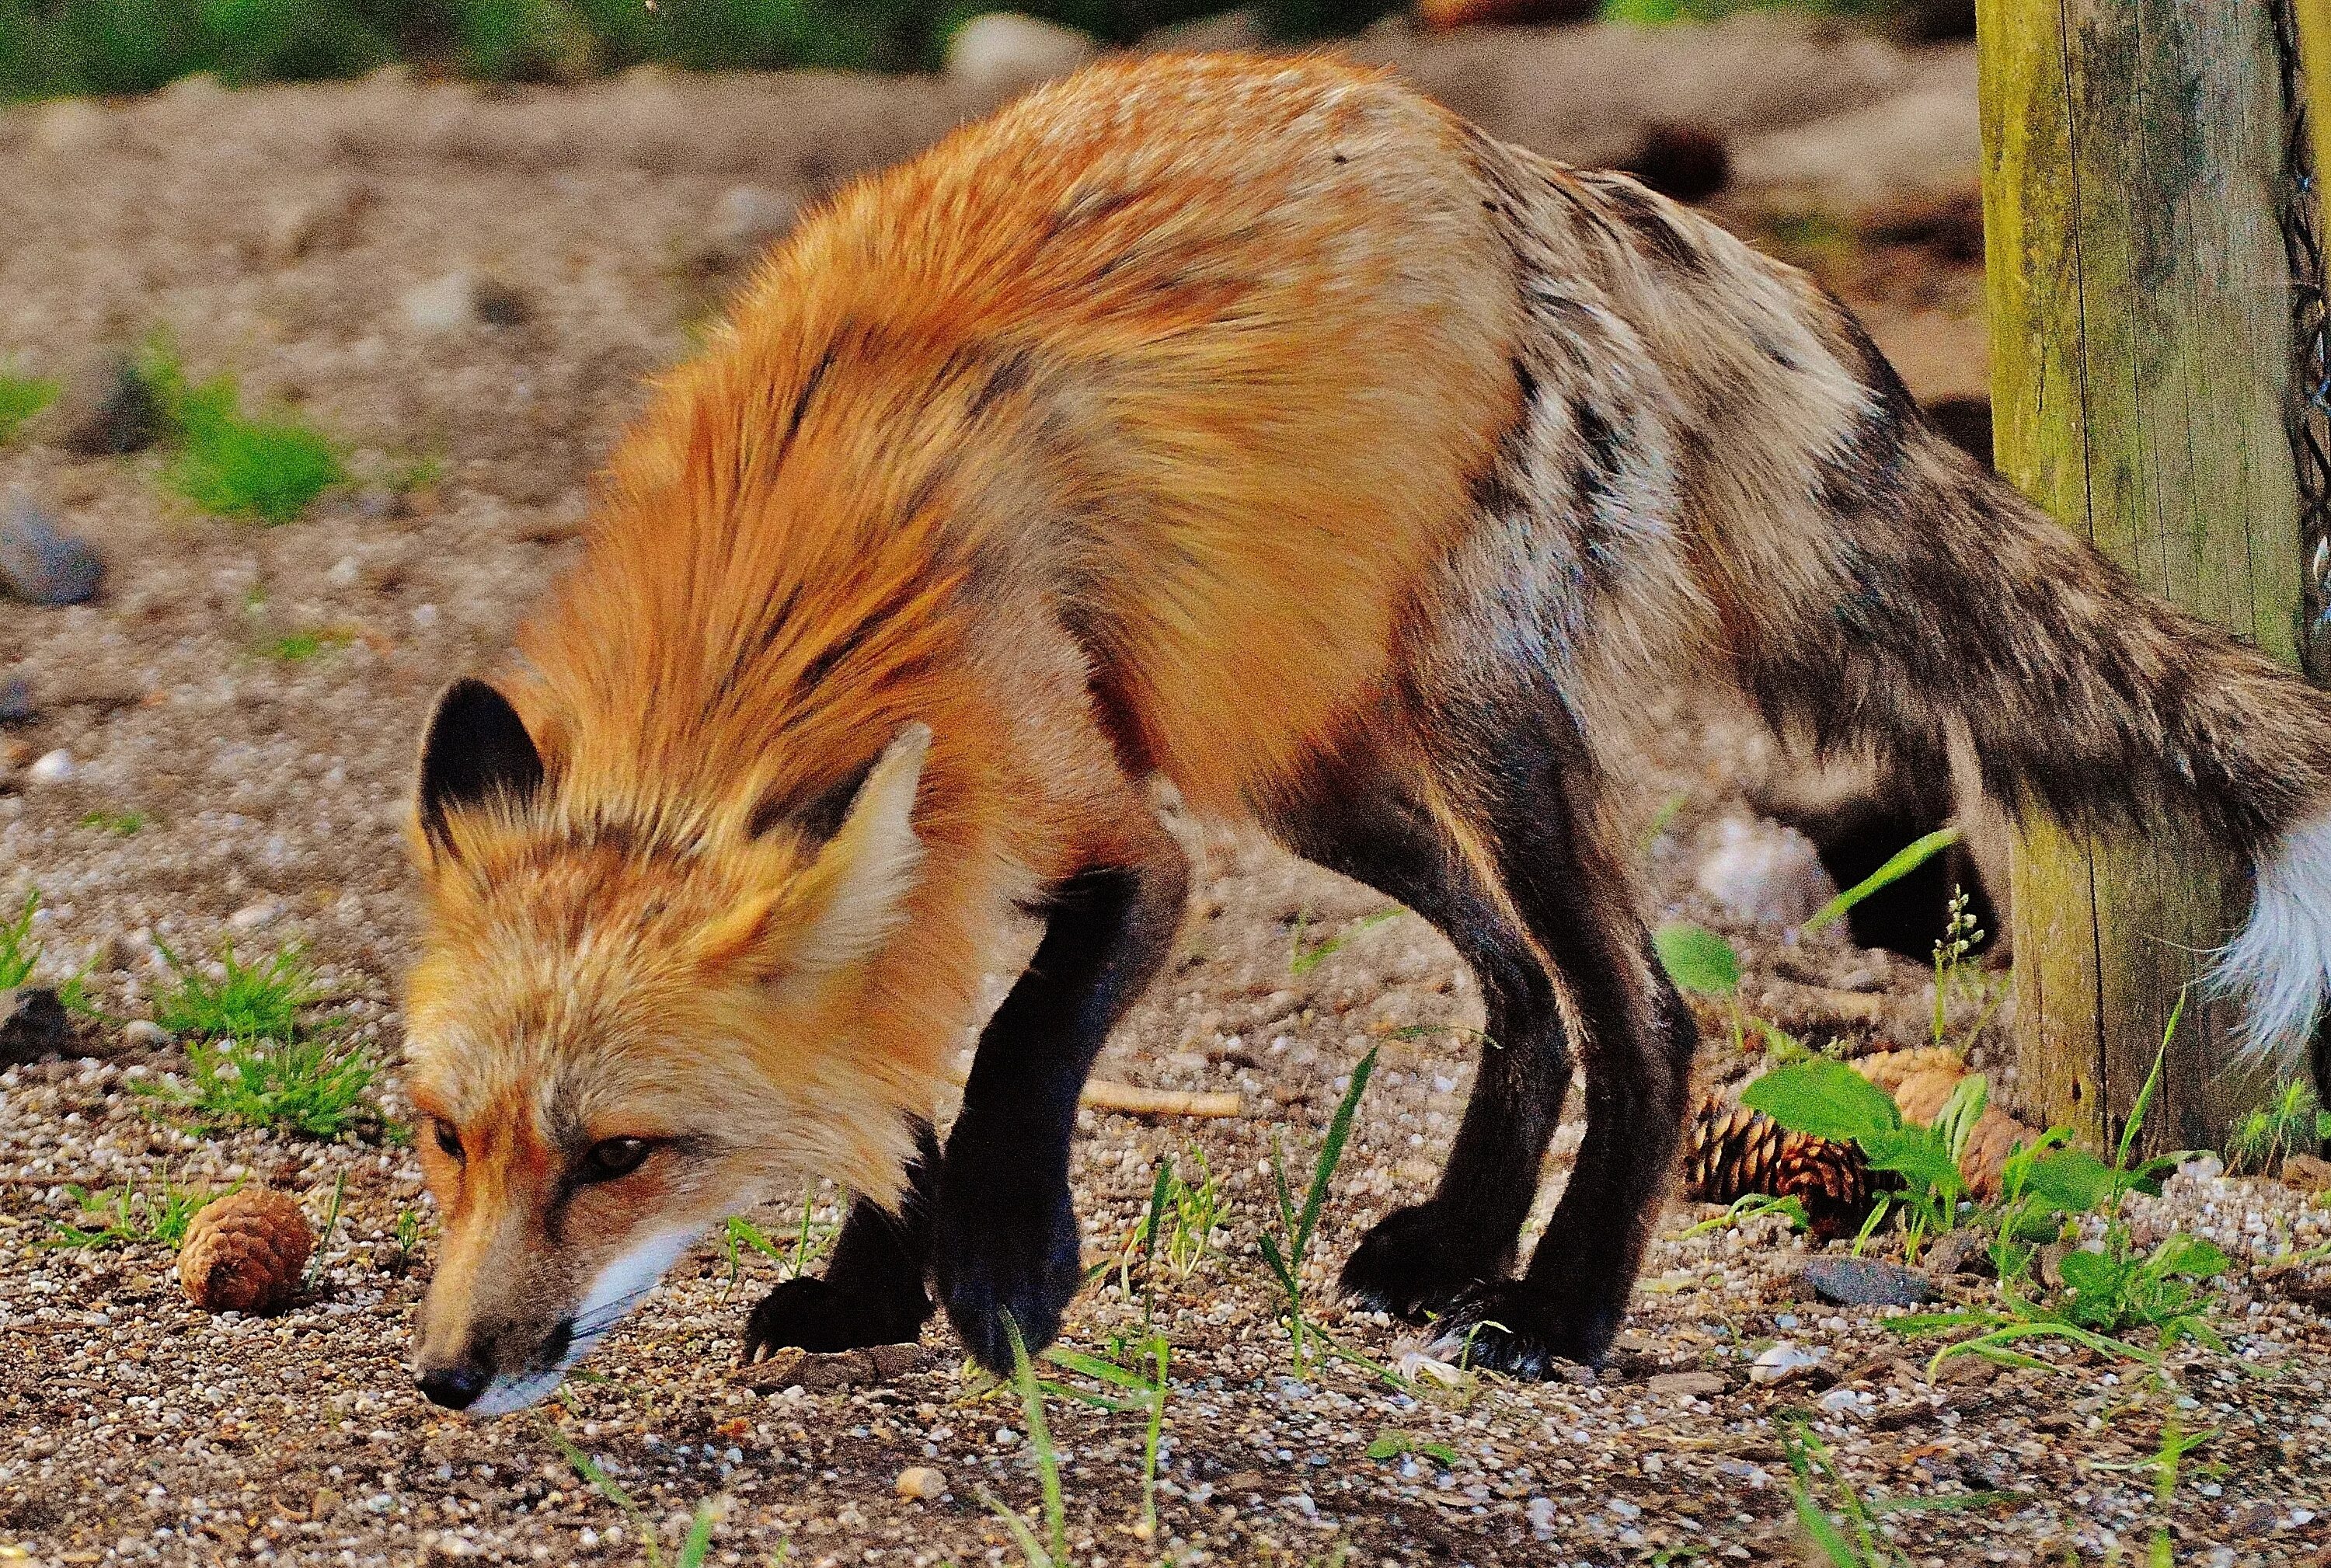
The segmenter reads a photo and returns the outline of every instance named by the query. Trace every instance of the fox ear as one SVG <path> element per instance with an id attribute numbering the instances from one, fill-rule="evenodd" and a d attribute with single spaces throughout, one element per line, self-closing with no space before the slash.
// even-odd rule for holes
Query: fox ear
<path id="1" fill-rule="evenodd" d="M 911 819 L 931 731 L 918 721 L 902 728 L 871 770 L 808 874 L 817 901 L 809 928 L 789 956 L 804 969 L 829 969 L 845 965 L 871 953 L 897 925 L 903 898 L 912 886 L 922 851 Z"/>
<path id="2" fill-rule="evenodd" d="M 421 825 L 431 841 L 442 847 L 448 843 L 447 813 L 455 809 L 478 806 L 498 796 L 521 802 L 539 788 L 546 774 L 541 756 L 514 708 L 496 688 L 481 680 L 467 678 L 454 681 L 440 697 L 427 727 L 421 755 L 417 805 Z"/>

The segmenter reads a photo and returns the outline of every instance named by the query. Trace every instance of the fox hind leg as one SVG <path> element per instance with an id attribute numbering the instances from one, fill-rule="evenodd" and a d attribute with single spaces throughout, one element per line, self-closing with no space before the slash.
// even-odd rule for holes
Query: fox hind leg
<path id="1" fill-rule="evenodd" d="M 1390 1214 L 1371 1230 L 1346 1264 L 1341 1279 L 1345 1294 L 1367 1307 L 1414 1320 L 1444 1311 L 1469 1290 L 1506 1275 L 1537 1184 L 1540 1163 L 1560 1112 L 1570 1073 L 1569 1053 L 1550 980 L 1525 936 L 1436 815 L 1411 765 L 1371 744 L 1357 742 L 1314 772 L 1304 789 L 1267 813 L 1266 825 L 1292 851 L 1392 897 L 1439 929 L 1454 944 L 1482 989 L 1487 1016 L 1477 1082 L 1434 1198 Z"/>
<path id="2" fill-rule="evenodd" d="M 1614 1338 L 1670 1181 L 1687 1113 L 1696 1024 L 1652 952 L 1632 871 L 1611 841 L 1597 765 L 1569 712 L 1535 682 L 1520 682 L 1507 698 L 1484 703 L 1476 684 L 1461 710 L 1435 716 L 1451 796 L 1459 802 L 1508 898 L 1557 977 L 1575 1022 L 1586 1080 L 1586 1133 L 1567 1186 L 1522 1278 L 1477 1285 L 1441 1321 L 1440 1347 L 1466 1353 L 1473 1364 L 1538 1377 L 1555 1357 L 1594 1364 Z"/>

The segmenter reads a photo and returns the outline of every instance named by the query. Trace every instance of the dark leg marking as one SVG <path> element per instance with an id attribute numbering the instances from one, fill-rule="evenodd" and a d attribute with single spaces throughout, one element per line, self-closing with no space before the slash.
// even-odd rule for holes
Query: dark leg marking
<path id="1" fill-rule="evenodd" d="M 779 1347 L 794 1346 L 818 1353 L 916 1340 L 934 1307 L 924 1285 L 930 1240 L 930 1215 L 939 1151 L 935 1131 L 925 1123 L 918 1126 L 918 1155 L 908 1169 L 909 1191 L 896 1215 L 862 1198 L 852 1205 L 823 1278 L 800 1277 L 779 1284 L 756 1306 L 747 1323 L 743 1353 L 747 1364 L 765 1359 Z"/>
<path id="2" fill-rule="evenodd" d="M 1139 996 L 1171 949 L 1188 875 L 1178 851 L 1137 868 L 1087 870 L 1061 886 L 1049 903 L 1047 929 L 1031 963 L 983 1034 L 942 1164 L 931 1241 L 933 1272 L 951 1321 L 971 1354 L 992 1370 L 1009 1373 L 1013 1361 L 1004 1325 L 1008 1314 L 1032 1354 L 1056 1337 L 1063 1311 L 1080 1281 L 1080 1239 L 1067 1181 L 1078 1099 L 1096 1054 L 1127 1008 Z"/>
<path id="3" fill-rule="evenodd" d="M 1483 988 L 1487 1025 L 1477 1081 L 1434 1198 L 1388 1215 L 1364 1238 L 1342 1272 L 1344 1292 L 1366 1307 L 1414 1320 L 1444 1310 L 1471 1288 L 1506 1274 L 1538 1183 L 1540 1163 L 1560 1114 L 1571 1061 L 1545 969 L 1406 780 L 1363 743 L 1317 773 L 1304 798 L 1270 812 L 1268 826 L 1295 852 L 1394 898 L 1441 931 L 1458 949 Z"/>

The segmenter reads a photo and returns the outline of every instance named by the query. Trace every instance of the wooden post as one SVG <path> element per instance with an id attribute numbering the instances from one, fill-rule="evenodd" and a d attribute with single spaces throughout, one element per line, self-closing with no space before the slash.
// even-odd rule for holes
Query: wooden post
<path id="1" fill-rule="evenodd" d="M 2285 119 L 2268 0 L 1978 0 L 1996 459 L 2005 476 L 2155 592 L 2295 664 L 2301 595 L 2298 498 L 2286 414 L 2292 356 L 2288 269 L 2278 219 Z M 2019 1100 L 2029 1116 L 2067 1123 L 2097 1144 L 2116 1137 L 2160 1045 L 2172 1009 L 2244 913 L 2248 891 L 2222 866 L 2164 839 L 2108 844 L 2044 830 L 2024 837 L 2013 859 Z M 2150 1148 L 2212 1146 L 2265 1092 L 2264 1079 L 2230 1068 L 2234 1007 L 2193 987 L 2165 1067 L 2162 1099 L 2145 1129 Z"/>

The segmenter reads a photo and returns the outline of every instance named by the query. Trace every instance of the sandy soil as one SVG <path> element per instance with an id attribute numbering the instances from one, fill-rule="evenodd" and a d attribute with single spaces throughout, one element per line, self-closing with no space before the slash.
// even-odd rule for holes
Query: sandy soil
<path id="1" fill-rule="evenodd" d="M 636 75 L 578 90 L 492 92 L 399 80 L 231 96 L 197 82 L 132 106 L 55 106 L 0 115 L 0 358 L 49 371 L 160 327 L 198 375 L 227 370 L 347 441 L 360 481 L 297 525 L 264 531 L 194 515 L 159 486 L 159 457 L 76 461 L 39 437 L 0 451 L 0 491 L 21 486 L 105 549 L 112 578 L 99 604 L 57 611 L 0 603 L 0 678 L 27 680 L 39 712 L 0 736 L 0 889 L 38 887 L 51 971 L 87 967 L 111 1019 L 138 1017 L 172 948 L 310 946 L 352 1039 L 394 1062 L 396 981 L 412 935 L 400 834 L 413 734 L 437 686 L 490 656 L 572 548 L 589 469 L 732 273 L 738 184 L 786 198 L 910 149 L 978 105 L 946 83 Z M 1803 1301 L 1788 1277 L 1805 1248 L 1766 1227 L 1681 1238 L 1697 1214 L 1673 1213 L 1619 1354 L 1598 1376 L 1535 1386 L 1463 1374 L 1401 1390 L 1349 1364 L 1295 1371 L 1257 1252 L 1274 1135 L 1307 1157 L 1356 1060 L 1383 1052 L 1312 1270 L 1324 1318 L 1347 1344 L 1390 1363 L 1407 1346 L 1391 1325 L 1346 1318 L 1327 1299 L 1333 1267 L 1368 1222 L 1428 1190 L 1469 1087 L 1472 988 L 1443 942 L 1411 916 L 1362 927 L 1381 900 L 1244 839 L 1191 832 L 1203 869 L 1177 965 L 1104 1058 L 1110 1078 L 1242 1094 L 1242 1119 L 1156 1124 L 1089 1113 L 1076 1179 L 1096 1260 L 1114 1253 L 1164 1157 L 1202 1149 L 1232 1200 L 1216 1253 L 1156 1298 L 1175 1348 L 1156 1538 L 1139 1539 L 1140 1422 L 1056 1402 L 1074 1561 L 1586 1563 L 1797 1560 L 1780 1437 L 1792 1412 L 1810 1418 L 1919 1564 L 2127 1560 L 2165 1525 L 2184 1563 L 2324 1562 L 2331 1329 L 2248 1265 L 2325 1239 L 2326 1211 L 2276 1185 L 2183 1176 L 2140 1225 L 2204 1227 L 2243 1260 L 2218 1300 L 2230 1352 L 2178 1351 L 2161 1383 L 2056 1348 L 2046 1369 L 1929 1377 L 1877 1313 Z M 426 1216 L 410 1153 L 394 1143 L 190 1135 L 129 1090 L 183 1065 L 109 1022 L 84 1029 L 87 1055 L 0 1073 L 0 1561 L 405 1563 L 429 1557 L 636 1562 L 640 1528 L 577 1477 L 535 1420 L 473 1425 L 420 1402 L 400 1364 L 427 1262 L 395 1241 L 400 1215 Z M 1916 241 L 1870 247 L 1811 219 L 1963 195 L 1972 166 L 1972 62 L 1852 38 L 1747 26 L 1651 40 L 1618 30 L 1365 43 L 1498 130 L 1580 159 L 1619 159 L 1653 119 L 1695 118 L 1730 132 L 1747 180 L 1722 210 L 1843 289 L 1922 394 L 1982 388 L 1980 275 Z M 752 1387 L 732 1370 L 745 1310 L 782 1270 L 707 1245 L 546 1413 L 635 1497 L 669 1555 L 697 1504 L 726 1498 L 713 1561 L 935 1563 L 1014 1559 L 980 1490 L 1030 1510 L 1037 1496 L 1020 1412 L 933 1328 L 923 1368 L 854 1390 Z M 181 1300 L 157 1249 L 83 1252 L 43 1246 L 75 1206 L 64 1187 L 147 1181 L 254 1178 L 343 1209 L 312 1289 L 278 1317 L 205 1316 Z M 1733 758 L 1681 710 L 1635 784 L 1645 807 L 1684 802 L 1647 852 L 1659 905 L 1732 931 L 1750 955 L 1749 1003 L 1791 1028 L 1917 1041 L 1924 970 L 1836 942 L 1790 945 L 1711 906 L 1692 882 L 1719 819 L 1740 809 Z M 408 292 L 461 270 L 516 297 L 504 322 L 417 323 Z M 1140 1308 L 1107 1282 L 1080 1299 L 1067 1337 L 1087 1349 L 1138 1328 Z M 2168 1421 L 2212 1436 L 2164 1501 L 2143 1468 Z M 1746 1375 L 1755 1355 L 1786 1342 L 1818 1364 L 1770 1387 Z M 940 1495 L 903 1499 L 892 1481 L 911 1464 L 944 1472 Z M 296 664 L 265 650 L 301 630 L 333 644 Z M 1837 1016 L 1844 985 L 1880 998 L 1860 1024 Z M 1295 951 L 1345 934 L 1349 944 L 1299 974 Z M 27 764 L 62 749 L 72 776 L 43 784 Z M 92 818 L 134 811 L 145 826 L 123 838 Z M 1706 1372 L 1697 1394 L 1651 1379 Z M 1557 1140 L 1549 1201 L 1576 1139 Z"/>

